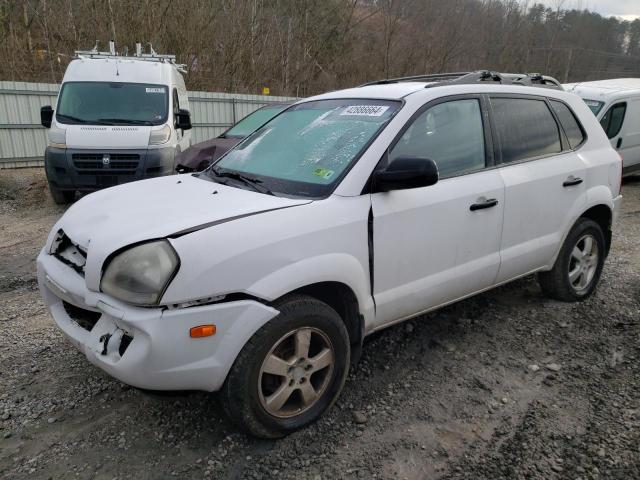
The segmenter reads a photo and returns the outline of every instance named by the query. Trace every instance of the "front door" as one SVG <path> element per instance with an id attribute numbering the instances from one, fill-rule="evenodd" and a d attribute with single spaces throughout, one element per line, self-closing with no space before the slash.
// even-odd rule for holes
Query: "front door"
<path id="1" fill-rule="evenodd" d="M 618 102 L 609 107 L 602 117 L 600 122 L 610 140 L 612 145 L 623 156 L 624 173 L 626 174 L 640 171 L 640 98 L 632 98 L 627 101 L 622 102 Z"/>
<path id="2" fill-rule="evenodd" d="M 500 265 L 499 252 L 504 204 L 504 185 L 498 170 L 488 168 L 493 162 L 483 100 L 479 97 L 465 96 L 426 105 L 412 118 L 388 153 L 388 163 L 402 156 L 430 158 L 439 166 L 440 182 L 428 187 L 372 194 L 373 226 L 373 289 L 376 306 L 376 327 L 457 299 L 493 285 Z"/>

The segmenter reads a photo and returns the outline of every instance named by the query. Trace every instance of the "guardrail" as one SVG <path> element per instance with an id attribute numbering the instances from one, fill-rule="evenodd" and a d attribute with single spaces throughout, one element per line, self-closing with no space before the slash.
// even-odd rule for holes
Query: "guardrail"
<path id="1" fill-rule="evenodd" d="M 0 169 L 39 166 L 43 166 L 44 152 L 47 144 L 46 131 L 40 124 L 40 107 L 47 105 L 54 105 L 58 94 L 59 85 L 55 84 L 0 81 Z M 272 103 L 294 100 L 288 97 L 193 91 L 188 93 L 193 126 L 192 135 L 192 144 L 215 137 L 242 118 L 262 106 Z"/>

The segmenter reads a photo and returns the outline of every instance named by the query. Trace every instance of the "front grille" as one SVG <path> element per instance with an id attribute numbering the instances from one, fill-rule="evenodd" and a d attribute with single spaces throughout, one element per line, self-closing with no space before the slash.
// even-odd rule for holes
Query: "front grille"
<path id="1" fill-rule="evenodd" d="M 101 317 L 102 313 L 88 310 L 78 307 L 63 300 L 63 307 L 70 318 L 76 322 L 79 326 L 88 331 L 91 331 Z"/>
<path id="2" fill-rule="evenodd" d="M 73 164 L 80 175 L 112 175 L 116 173 L 119 175 L 131 175 L 135 174 L 140 162 L 140 155 L 133 153 L 74 153 L 72 156 Z M 108 156 L 108 162 L 104 161 Z"/>

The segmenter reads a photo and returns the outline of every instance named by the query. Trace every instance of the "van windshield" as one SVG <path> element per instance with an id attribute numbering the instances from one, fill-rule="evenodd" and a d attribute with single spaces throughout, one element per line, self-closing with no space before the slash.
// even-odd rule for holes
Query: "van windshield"
<path id="1" fill-rule="evenodd" d="M 168 90 L 166 86 L 151 84 L 112 82 L 65 82 L 62 87 L 59 97 L 56 114 L 56 119 L 59 123 L 72 124 L 124 125 L 159 125 L 166 122 L 168 109 Z"/>
<path id="2" fill-rule="evenodd" d="M 309 198 L 320 198 L 329 194 L 348 170 L 393 116 L 401 105 L 399 101 L 351 99 L 334 99 L 313 101 L 294 105 L 264 125 L 224 156 L 205 173 L 216 181 L 225 182 L 232 178 L 242 176 L 246 187 L 247 179 L 272 192 Z M 242 183 L 238 183 L 239 187 L 244 188 Z"/>
<path id="3" fill-rule="evenodd" d="M 595 115 L 599 113 L 602 108 L 605 102 L 595 101 L 596 100 L 582 99 Z"/>

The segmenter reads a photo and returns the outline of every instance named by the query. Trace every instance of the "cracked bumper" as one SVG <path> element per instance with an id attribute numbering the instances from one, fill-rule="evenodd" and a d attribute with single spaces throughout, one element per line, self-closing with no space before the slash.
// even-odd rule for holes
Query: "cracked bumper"
<path id="1" fill-rule="evenodd" d="M 196 390 L 215 391 L 221 387 L 236 357 L 248 339 L 263 325 L 278 314 L 277 310 L 256 301 L 245 300 L 183 309 L 145 308 L 131 306 L 100 293 L 87 290 L 82 276 L 43 251 L 38 258 L 38 282 L 44 301 L 57 325 L 74 346 L 84 353 L 89 361 L 120 381 L 137 387 L 156 390 Z M 189 328 L 204 324 L 216 324 L 216 335 L 194 339 L 189 336 Z M 77 314 L 84 311 L 96 322 L 91 325 L 77 319 Z M 104 336 L 110 337 L 105 349 Z M 121 344 L 126 337 L 128 345 Z"/>

